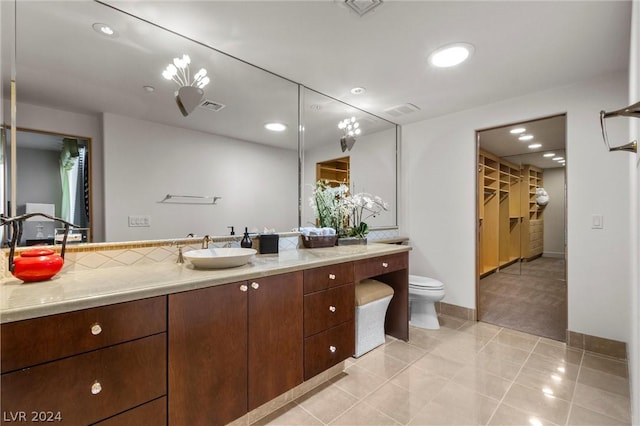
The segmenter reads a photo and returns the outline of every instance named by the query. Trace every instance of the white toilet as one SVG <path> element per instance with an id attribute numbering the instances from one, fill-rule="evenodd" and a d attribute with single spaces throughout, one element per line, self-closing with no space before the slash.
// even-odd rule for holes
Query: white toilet
<path id="1" fill-rule="evenodd" d="M 409 290 L 410 312 L 410 324 L 417 327 L 428 329 L 439 329 L 440 327 L 435 307 L 435 303 L 443 299 L 445 295 L 444 284 L 441 282 L 432 278 L 414 275 L 409 275 Z"/>

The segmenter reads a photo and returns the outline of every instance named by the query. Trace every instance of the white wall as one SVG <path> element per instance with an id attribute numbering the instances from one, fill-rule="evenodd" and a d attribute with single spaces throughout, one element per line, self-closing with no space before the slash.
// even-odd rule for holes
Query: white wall
<path id="1" fill-rule="evenodd" d="M 476 308 L 476 130 L 563 113 L 567 113 L 568 256 L 568 327 L 573 331 L 628 342 L 630 331 L 630 315 L 628 301 L 630 273 L 630 258 L 626 254 L 630 246 L 629 223 L 629 186 L 628 157 L 624 155 L 611 155 L 604 149 L 598 118 L 600 109 L 616 108 L 627 103 L 628 86 L 626 73 L 619 73 L 588 82 L 540 92 L 413 124 L 403 126 L 402 167 L 401 185 L 403 196 L 401 227 L 411 238 L 410 268 L 412 273 L 430 276 L 443 281 L 446 287 L 445 302 L 469 308 Z M 625 140 L 628 134 L 623 125 L 612 123 L 609 129 L 610 140 Z M 591 217 L 593 213 L 604 214 L 605 227 L 601 230 L 591 230 Z"/>
<path id="2" fill-rule="evenodd" d="M 297 226 L 298 173 L 297 168 L 298 150 L 286 150 L 110 114 L 103 114 L 104 146 L 106 241 L 144 240 L 183 237 L 190 233 L 201 235 L 228 235 L 227 226 L 235 226 L 237 234 L 246 227 L 262 232 L 265 227 L 287 232 Z M 160 203 L 166 194 L 223 197 L 216 205 L 200 205 Z M 128 215 L 150 215 L 151 227 L 128 227 Z"/>
<path id="3" fill-rule="evenodd" d="M 565 184 L 565 167 L 552 168 L 544 169 L 544 187 L 550 198 L 548 205 L 544 209 L 544 218 L 543 255 L 549 257 L 565 258 L 565 205 L 566 201 L 564 188 Z"/>
<path id="4" fill-rule="evenodd" d="M 23 103 L 17 103 L 16 114 L 17 127 L 79 137 L 91 140 L 90 145 L 91 167 L 91 192 L 92 214 L 91 220 L 93 231 L 93 237 L 95 241 L 104 241 L 103 167 L 102 128 L 101 119 L 97 116 L 70 112 Z"/>

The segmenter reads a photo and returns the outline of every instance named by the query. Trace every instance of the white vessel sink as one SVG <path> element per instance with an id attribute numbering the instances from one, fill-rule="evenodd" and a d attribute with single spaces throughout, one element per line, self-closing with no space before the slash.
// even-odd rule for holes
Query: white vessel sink
<path id="1" fill-rule="evenodd" d="M 192 250 L 184 253 L 184 257 L 193 264 L 195 268 L 202 269 L 218 269 L 235 267 L 247 264 L 256 253 L 256 249 L 240 248 L 208 248 L 202 249 Z"/>

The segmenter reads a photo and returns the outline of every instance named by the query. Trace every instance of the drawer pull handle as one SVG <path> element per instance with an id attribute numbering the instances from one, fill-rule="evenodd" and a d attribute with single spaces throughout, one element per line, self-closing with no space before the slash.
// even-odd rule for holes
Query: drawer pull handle
<path id="1" fill-rule="evenodd" d="M 92 335 L 96 336 L 102 333 L 102 326 L 101 328 L 100 324 L 97 323 L 91 326 L 91 331 Z"/>
<path id="2" fill-rule="evenodd" d="M 333 280 L 337 279 L 336 278 L 335 274 L 329 274 L 329 279 Z"/>
<path id="3" fill-rule="evenodd" d="M 336 312 L 336 307 L 334 306 L 329 306 L 329 310 L 332 312 Z"/>
<path id="4" fill-rule="evenodd" d="M 254 289 L 258 289 L 259 287 L 259 283 L 255 282 L 252 282 L 251 287 Z"/>
<path id="5" fill-rule="evenodd" d="M 248 286 L 243 284 L 243 285 L 240 286 L 240 291 L 245 292 L 248 290 Z"/>
<path id="6" fill-rule="evenodd" d="M 337 349 L 335 346 L 330 346 L 329 349 L 331 353 L 335 353 Z"/>
<path id="7" fill-rule="evenodd" d="M 93 395 L 97 395 L 98 394 L 102 391 L 102 387 L 100 382 L 96 381 L 92 384 L 91 388 L 91 392 Z"/>
<path id="8" fill-rule="evenodd" d="M 385 269 L 386 268 L 389 266 L 387 262 L 383 262 L 382 265 Z"/>

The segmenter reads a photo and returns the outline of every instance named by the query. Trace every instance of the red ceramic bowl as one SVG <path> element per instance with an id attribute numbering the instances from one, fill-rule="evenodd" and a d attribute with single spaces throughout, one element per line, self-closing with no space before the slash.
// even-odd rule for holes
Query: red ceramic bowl
<path id="1" fill-rule="evenodd" d="M 14 270 L 12 274 L 17 278 L 27 282 L 34 282 L 47 280 L 53 277 L 61 270 L 64 263 L 63 258 L 52 250 L 48 249 L 33 249 L 22 252 L 19 257 L 14 258 Z"/>

